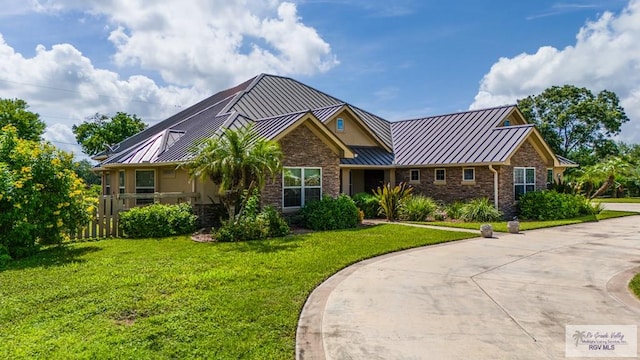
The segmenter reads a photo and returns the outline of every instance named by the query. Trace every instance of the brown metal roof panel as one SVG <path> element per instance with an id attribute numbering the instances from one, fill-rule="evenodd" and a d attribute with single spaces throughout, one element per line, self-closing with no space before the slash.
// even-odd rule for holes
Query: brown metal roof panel
<path id="1" fill-rule="evenodd" d="M 126 139 L 119 143 L 119 148 L 124 149 L 130 148 L 159 132 L 174 126 L 187 119 L 203 111 L 210 109 L 213 111 L 220 111 L 232 100 L 234 95 L 246 89 L 253 81 L 255 77 L 234 87 L 224 90 L 204 99 L 197 103 L 173 115 Z M 216 112 L 213 116 L 217 115 Z"/>
<path id="2" fill-rule="evenodd" d="M 272 139 L 292 125 L 306 114 L 309 112 L 304 111 L 302 112 L 294 113 L 272 118 L 256 120 L 254 123 L 254 129 L 259 135 L 264 137 L 268 139 Z"/>
<path id="3" fill-rule="evenodd" d="M 378 147 L 353 146 L 349 148 L 357 155 L 353 158 L 344 158 L 340 160 L 341 164 L 346 165 L 354 165 L 377 166 L 390 166 L 394 164 L 394 154 L 388 152 L 382 148 Z"/>
<path id="4" fill-rule="evenodd" d="M 192 126 L 185 129 L 185 133 L 170 147 L 158 156 L 156 162 L 164 162 L 181 161 L 188 157 L 190 150 L 195 147 L 199 140 L 213 136 L 220 128 L 225 121 L 232 115 L 226 114 L 224 115 L 215 117 L 204 123 L 191 123 Z"/>
<path id="5" fill-rule="evenodd" d="M 312 112 L 316 118 L 317 118 L 323 123 L 336 114 L 344 105 L 345 104 L 341 104 L 337 105 L 332 105 L 328 107 L 321 108 L 313 110 Z"/>

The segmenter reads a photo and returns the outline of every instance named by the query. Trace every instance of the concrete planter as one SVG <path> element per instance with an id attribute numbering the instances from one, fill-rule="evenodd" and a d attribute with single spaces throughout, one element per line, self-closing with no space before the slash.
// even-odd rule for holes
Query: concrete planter
<path id="1" fill-rule="evenodd" d="M 492 225 L 488 224 L 483 224 L 482 226 L 481 224 L 480 230 L 482 237 L 487 238 L 489 238 L 493 237 L 493 230 Z"/>
<path id="2" fill-rule="evenodd" d="M 519 221 L 515 220 L 513 221 L 509 221 L 507 224 L 509 234 L 510 233 L 516 234 L 519 233 L 520 225 Z"/>

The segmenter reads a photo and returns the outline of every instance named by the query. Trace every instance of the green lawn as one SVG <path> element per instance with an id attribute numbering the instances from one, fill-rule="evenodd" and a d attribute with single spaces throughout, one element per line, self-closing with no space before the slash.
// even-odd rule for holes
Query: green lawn
<path id="1" fill-rule="evenodd" d="M 592 202 L 605 203 L 640 203 L 640 198 L 636 197 L 632 197 L 634 198 L 599 198 L 591 200 Z"/>
<path id="2" fill-rule="evenodd" d="M 0 276 L 0 359 L 33 358 L 129 358 L 290 359 L 294 358 L 295 334 L 298 317 L 305 300 L 317 285 L 342 268 L 359 260 L 402 249 L 473 237 L 473 234 L 390 225 L 380 225 L 351 231 L 322 232 L 270 240 L 240 243 L 196 243 L 185 237 L 164 239 L 130 240 L 117 239 L 72 244 L 62 248 L 50 248 L 33 257 L 12 263 Z"/>
<path id="3" fill-rule="evenodd" d="M 626 216 L 639 215 L 637 212 L 615 211 L 611 210 L 604 210 L 596 216 L 592 215 L 569 219 L 549 221 L 520 221 L 520 230 L 529 230 L 552 227 L 566 225 L 603 220 L 613 218 Z M 422 222 L 422 224 L 447 227 L 470 229 L 478 230 L 483 223 L 479 222 L 456 222 L 434 221 L 432 222 Z M 507 221 L 502 221 L 500 222 L 493 222 L 489 223 L 493 226 L 494 231 L 501 232 L 507 232 Z"/>

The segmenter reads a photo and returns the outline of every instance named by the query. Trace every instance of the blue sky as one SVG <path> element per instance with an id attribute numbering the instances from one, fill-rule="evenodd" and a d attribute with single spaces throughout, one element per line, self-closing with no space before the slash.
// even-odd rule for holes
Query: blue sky
<path id="1" fill-rule="evenodd" d="M 263 72 L 287 75 L 391 120 L 395 120 L 512 103 L 519 98 L 540 92 L 549 86 L 570 83 L 600 91 L 605 88 L 617 92 L 632 121 L 626 125 L 620 140 L 640 143 L 640 25 L 640 0 L 493 1 L 422 1 L 416 0 L 376 1 L 358 0 L 238 1 L 234 2 L 193 0 L 183 2 L 157 1 L 151 8 L 142 1 L 112 0 L 43 0 L 3 4 L 0 14 L 0 98 L 23 98 L 48 123 L 47 138 L 61 147 L 79 154 L 70 126 L 97 112 L 112 114 L 120 110 L 135 113 L 153 124 L 198 100 Z"/>

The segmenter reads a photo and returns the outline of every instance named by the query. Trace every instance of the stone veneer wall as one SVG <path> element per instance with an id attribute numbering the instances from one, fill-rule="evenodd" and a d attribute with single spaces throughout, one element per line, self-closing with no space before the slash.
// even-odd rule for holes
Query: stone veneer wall
<path id="1" fill-rule="evenodd" d="M 499 170 L 499 204 L 500 208 L 505 214 L 506 219 L 516 215 L 515 191 L 514 188 L 514 167 L 535 167 L 536 171 L 536 190 L 542 190 L 546 189 L 546 182 L 547 166 L 544 161 L 528 140 L 520 148 L 512 157 L 510 162 L 511 166 L 501 166 Z"/>
<path id="2" fill-rule="evenodd" d="M 292 131 L 279 141 L 284 155 L 284 159 L 283 163 L 284 167 L 322 167 L 322 194 L 334 197 L 338 196 L 340 192 L 340 170 L 339 166 L 340 158 L 319 138 L 305 125 L 302 125 Z M 278 210 L 282 210 L 282 176 L 280 173 L 274 184 L 269 178 L 262 195 L 262 204 L 275 206 Z"/>
<path id="3" fill-rule="evenodd" d="M 494 175 L 487 166 L 476 166 L 475 171 L 475 184 L 471 185 L 462 183 L 462 167 L 446 167 L 446 184 L 434 184 L 435 171 L 434 167 L 420 169 L 420 183 L 410 183 L 410 169 L 396 169 L 396 176 L 397 182 L 406 182 L 415 187 L 415 192 L 447 203 L 483 197 L 487 197 L 493 203 L 494 191 L 493 183 Z M 504 212 L 506 218 L 510 218 L 516 214 L 515 194 L 513 182 L 513 167 L 536 167 L 536 189 L 541 190 L 546 189 L 546 175 L 547 165 L 528 140 L 521 147 L 512 157 L 510 166 L 493 166 L 499 172 L 499 209 Z"/>
<path id="4" fill-rule="evenodd" d="M 396 169 L 396 180 L 399 182 L 407 182 L 415 188 L 415 192 L 447 203 L 468 200 L 483 197 L 488 197 L 492 202 L 494 197 L 493 184 L 493 173 L 489 170 L 487 166 L 472 167 L 475 169 L 475 181 L 470 183 L 463 183 L 462 178 L 463 167 L 446 167 L 446 184 L 434 184 L 435 172 L 435 168 L 420 168 L 420 183 L 414 183 L 410 182 L 410 169 Z"/>

